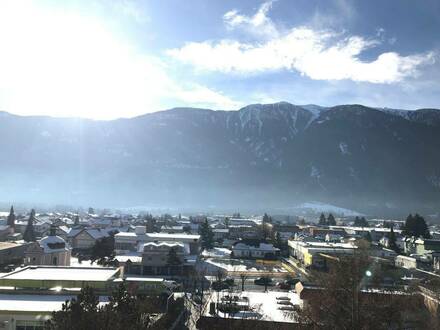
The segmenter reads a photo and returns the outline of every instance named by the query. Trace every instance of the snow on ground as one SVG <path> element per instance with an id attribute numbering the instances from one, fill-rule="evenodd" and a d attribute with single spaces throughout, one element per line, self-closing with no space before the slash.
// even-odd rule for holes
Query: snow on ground
<path id="1" fill-rule="evenodd" d="M 265 292 L 253 292 L 245 291 L 236 295 L 240 298 L 239 304 L 245 305 L 249 304 L 249 311 L 244 311 L 231 315 L 225 313 L 219 312 L 219 317 L 250 318 L 267 321 L 296 323 L 297 321 L 293 308 L 302 308 L 302 302 L 298 294 L 291 292 L 277 292 L 273 291 Z M 222 298 L 228 300 L 225 296 L 229 294 L 224 292 L 213 292 L 210 298 L 211 303 L 212 302 L 222 301 Z M 207 309 L 205 316 L 213 316 L 209 314 L 209 309 Z M 217 301 L 217 294 L 219 295 L 219 299 Z M 246 300 L 247 297 L 248 303 Z"/>

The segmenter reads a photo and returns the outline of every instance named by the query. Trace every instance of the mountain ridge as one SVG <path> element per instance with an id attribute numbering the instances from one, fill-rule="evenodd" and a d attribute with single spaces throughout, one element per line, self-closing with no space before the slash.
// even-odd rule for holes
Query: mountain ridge
<path id="1" fill-rule="evenodd" d="M 244 107 L 237 111 L 214 110 L 193 108 L 176 108 L 135 117 L 104 121 L 75 118 L 0 116 L 0 147 L 5 156 L 0 164 L 0 179 L 4 186 L 0 193 L 0 201 L 29 201 L 78 205 L 95 205 L 126 207 L 134 205 L 154 205 L 202 208 L 207 205 L 214 205 L 219 208 L 287 207 L 312 200 L 316 200 L 358 210 L 364 213 L 405 211 L 426 209 L 428 213 L 438 211 L 438 199 L 440 195 L 440 137 L 440 111 L 427 109 L 415 110 L 406 116 L 360 105 L 346 105 L 327 107 L 312 105 L 310 110 L 284 101 L 272 104 L 257 104 Z"/>

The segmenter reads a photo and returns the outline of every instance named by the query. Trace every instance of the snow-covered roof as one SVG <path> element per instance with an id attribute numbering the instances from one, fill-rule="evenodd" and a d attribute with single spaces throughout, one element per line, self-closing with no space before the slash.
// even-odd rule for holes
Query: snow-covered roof
<path id="1" fill-rule="evenodd" d="M 141 253 L 135 252 L 137 253 L 133 253 L 124 255 L 116 255 L 114 259 L 118 261 L 119 262 L 124 263 L 128 261 L 129 260 L 134 263 L 141 263 L 142 261 L 142 256 L 139 254 Z"/>
<path id="2" fill-rule="evenodd" d="M 163 246 L 172 247 L 183 247 L 184 245 L 183 243 L 177 242 L 150 242 L 142 244 L 142 246 L 152 246 L 159 247 Z"/>
<path id="3" fill-rule="evenodd" d="M 107 281 L 118 273 L 118 268 L 103 268 L 81 267 L 67 267 L 45 266 L 29 266 L 7 274 L 1 277 L 2 279 L 23 280 L 36 280 L 69 281 Z"/>
<path id="4" fill-rule="evenodd" d="M 4 250 L 17 247 L 22 245 L 23 244 L 18 244 L 15 242 L 0 242 L 0 251 L 3 250 Z"/>
<path id="5" fill-rule="evenodd" d="M 235 243 L 232 248 L 234 250 L 252 250 L 265 251 L 272 252 L 279 251 L 279 249 L 274 247 L 272 244 L 264 243 L 259 243 L 259 245 L 258 246 L 250 245 L 240 242 Z"/>
<path id="6" fill-rule="evenodd" d="M 116 233 L 116 237 L 131 237 L 144 236 L 152 240 L 160 240 L 164 241 L 175 240 L 198 240 L 200 239 L 200 235 L 196 235 L 181 233 L 172 234 L 166 233 L 147 233 L 139 235 L 134 232 L 121 232 L 117 234 Z"/>
<path id="7" fill-rule="evenodd" d="M 68 249 L 68 247 L 64 239 L 58 236 L 47 236 L 43 238 L 38 242 L 41 248 L 43 248 L 44 252 L 47 253 L 64 251 Z"/>
<path id="8" fill-rule="evenodd" d="M 70 300 L 76 296 L 56 295 L 40 295 L 34 294 L 30 295 L 26 294 L 0 294 L 0 311 L 21 312 L 51 312 L 61 310 L 62 306 L 65 301 Z M 108 302 L 108 297 L 99 297 L 100 304 L 104 304 Z"/>

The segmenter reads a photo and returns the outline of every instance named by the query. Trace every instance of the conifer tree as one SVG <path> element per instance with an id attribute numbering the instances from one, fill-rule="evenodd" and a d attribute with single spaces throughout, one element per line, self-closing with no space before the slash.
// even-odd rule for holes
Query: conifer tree
<path id="1" fill-rule="evenodd" d="M 389 236 L 389 248 L 393 250 L 394 251 L 399 254 L 400 253 L 400 249 L 397 244 L 396 237 L 395 233 L 394 232 L 393 226 L 391 226 L 391 228 Z"/>
<path id="2" fill-rule="evenodd" d="M 212 249 L 214 246 L 214 235 L 212 230 L 210 226 L 207 219 L 205 219 L 205 221 L 201 224 L 199 229 L 199 233 L 201 237 L 201 247 L 204 249 Z"/>
<path id="3" fill-rule="evenodd" d="M 36 237 L 34 227 L 35 215 L 35 211 L 36 210 L 32 209 L 29 217 L 27 225 L 24 232 L 23 239 L 27 242 L 36 241 Z"/>
<path id="4" fill-rule="evenodd" d="M 427 225 L 424 218 L 418 214 L 417 213 L 413 216 L 411 213 L 407 218 L 403 229 L 403 234 L 407 236 L 413 236 L 417 237 L 430 238 L 431 236 Z"/>
<path id="5" fill-rule="evenodd" d="M 325 213 L 321 213 L 318 224 L 322 226 L 325 226 L 327 223 L 326 218 L 324 214 Z"/>
<path id="6" fill-rule="evenodd" d="M 334 215 L 333 217 L 332 213 L 330 213 L 327 219 L 327 225 L 331 226 L 335 226 L 336 225 L 336 221 Z"/>
<path id="7" fill-rule="evenodd" d="M 7 225 L 10 226 L 10 227 L 15 229 L 15 222 L 16 218 L 13 206 L 11 206 L 9 215 L 8 216 L 7 221 Z"/>
<path id="8" fill-rule="evenodd" d="M 177 254 L 177 251 L 175 247 L 171 247 L 169 250 L 167 257 L 167 265 L 170 266 L 177 266 L 181 264 L 181 260 L 179 258 Z"/>

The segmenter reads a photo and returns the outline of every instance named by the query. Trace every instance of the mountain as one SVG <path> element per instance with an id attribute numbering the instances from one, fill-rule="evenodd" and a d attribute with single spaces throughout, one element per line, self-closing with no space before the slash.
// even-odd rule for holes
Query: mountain
<path id="1" fill-rule="evenodd" d="M 88 206 L 127 207 L 137 206 L 206 209 L 234 209 L 238 210 L 277 209 L 287 208 L 308 201 L 317 201 L 357 210 L 365 214 L 420 212 L 438 212 L 440 193 L 440 111 L 433 109 L 410 111 L 371 108 L 360 105 L 343 105 L 331 107 L 322 107 L 314 105 L 297 106 L 284 102 L 272 104 L 256 104 L 247 106 L 237 111 L 214 111 L 206 109 L 177 108 L 128 119 L 101 121 L 72 118 L 56 118 L 40 116 L 24 117 L 0 112 L 0 148 L 2 155 L 0 166 L 0 200 L 6 202 L 57 203 Z"/>

